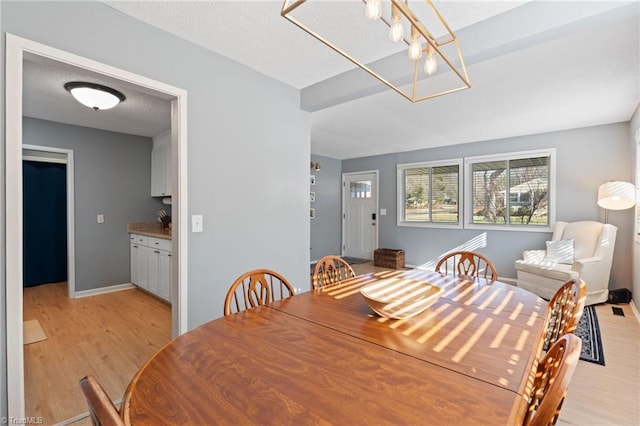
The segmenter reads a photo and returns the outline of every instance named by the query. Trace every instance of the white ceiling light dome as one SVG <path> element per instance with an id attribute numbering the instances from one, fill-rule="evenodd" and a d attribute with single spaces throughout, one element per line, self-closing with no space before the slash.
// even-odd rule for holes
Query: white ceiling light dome
<path id="1" fill-rule="evenodd" d="M 126 99 L 125 95 L 118 91 L 109 87 L 95 83 L 83 82 L 69 82 L 64 85 L 65 89 L 70 92 L 75 99 L 82 104 L 96 111 L 111 109 Z"/>

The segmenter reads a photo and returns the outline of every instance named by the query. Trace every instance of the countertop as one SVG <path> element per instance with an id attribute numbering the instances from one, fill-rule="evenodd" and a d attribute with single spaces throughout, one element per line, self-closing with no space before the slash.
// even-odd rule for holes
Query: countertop
<path id="1" fill-rule="evenodd" d="M 127 232 L 130 233 L 149 236 L 158 238 L 167 239 L 172 239 L 172 233 L 171 229 L 163 229 L 161 222 L 127 222 Z"/>

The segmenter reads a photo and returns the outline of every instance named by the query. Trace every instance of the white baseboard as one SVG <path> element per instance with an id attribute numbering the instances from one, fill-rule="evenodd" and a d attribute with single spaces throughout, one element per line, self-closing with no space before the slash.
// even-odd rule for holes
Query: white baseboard
<path id="1" fill-rule="evenodd" d="M 631 309 L 634 314 L 635 317 L 638 322 L 639 324 L 640 322 L 640 313 L 636 307 L 636 306 L 633 300 L 631 300 L 630 303 Z"/>
<path id="2" fill-rule="evenodd" d="M 74 297 L 77 298 L 92 296 L 130 289 L 137 287 L 130 283 L 125 283 L 123 284 L 114 285 L 110 286 L 80 291 L 76 291 Z"/>
<path id="3" fill-rule="evenodd" d="M 517 286 L 517 278 L 500 277 L 499 276 L 498 281 L 502 282 L 515 286 Z"/>

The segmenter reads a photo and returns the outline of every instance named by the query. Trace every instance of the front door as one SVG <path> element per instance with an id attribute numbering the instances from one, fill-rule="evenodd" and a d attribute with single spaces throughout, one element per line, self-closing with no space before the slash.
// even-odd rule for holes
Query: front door
<path id="1" fill-rule="evenodd" d="M 377 246 L 377 194 L 378 176 L 377 172 L 351 173 L 343 174 L 343 256 L 355 257 L 366 259 L 373 259 L 373 252 Z"/>

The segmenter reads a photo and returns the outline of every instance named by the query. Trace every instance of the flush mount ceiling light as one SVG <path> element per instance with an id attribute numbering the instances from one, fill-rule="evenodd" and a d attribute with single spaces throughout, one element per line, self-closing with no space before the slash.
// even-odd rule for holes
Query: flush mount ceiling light
<path id="1" fill-rule="evenodd" d="M 70 92 L 75 99 L 82 104 L 97 111 L 109 109 L 114 107 L 118 104 L 126 99 L 123 93 L 109 87 L 95 83 L 83 82 L 69 82 L 64 85 L 65 89 Z"/>
<path id="2" fill-rule="evenodd" d="M 363 0 L 359 2 L 328 2 L 320 0 L 284 0 L 281 15 L 288 20 L 382 82 L 387 86 L 412 102 L 417 102 L 466 89 L 471 87 L 457 38 L 430 0 L 414 2 L 409 7 L 409 0 Z"/>

